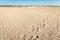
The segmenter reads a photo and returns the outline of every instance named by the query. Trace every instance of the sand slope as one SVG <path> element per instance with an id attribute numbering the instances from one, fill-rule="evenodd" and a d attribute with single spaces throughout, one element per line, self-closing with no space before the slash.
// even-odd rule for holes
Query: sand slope
<path id="1" fill-rule="evenodd" d="M 60 7 L 0 7 L 0 40 L 60 40 Z"/>

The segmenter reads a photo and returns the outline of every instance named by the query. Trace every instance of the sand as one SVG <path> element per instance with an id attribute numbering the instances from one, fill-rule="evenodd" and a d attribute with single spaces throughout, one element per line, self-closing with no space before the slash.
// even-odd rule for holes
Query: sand
<path id="1" fill-rule="evenodd" d="M 36 6 L 38 7 L 32 6 L 30 7 L 0 7 L 0 40 L 60 40 L 60 7 L 51 7 L 45 6 L 47 7 L 41 6 Z"/>

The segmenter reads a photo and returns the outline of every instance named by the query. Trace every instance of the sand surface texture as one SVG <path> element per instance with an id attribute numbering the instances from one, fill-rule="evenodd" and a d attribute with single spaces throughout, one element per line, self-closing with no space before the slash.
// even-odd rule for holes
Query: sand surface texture
<path id="1" fill-rule="evenodd" d="M 60 7 L 0 7 L 0 40 L 60 40 Z"/>

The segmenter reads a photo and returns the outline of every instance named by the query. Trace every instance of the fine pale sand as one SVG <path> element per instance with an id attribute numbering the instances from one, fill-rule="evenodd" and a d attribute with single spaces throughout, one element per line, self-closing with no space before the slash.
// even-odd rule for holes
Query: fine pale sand
<path id="1" fill-rule="evenodd" d="M 42 6 L 40 6 L 34 7 L 36 6 L 33 6 L 29 7 L 0 7 L 0 40 L 60 40 L 60 7 L 50 7 L 44 6 L 46 7 Z"/>

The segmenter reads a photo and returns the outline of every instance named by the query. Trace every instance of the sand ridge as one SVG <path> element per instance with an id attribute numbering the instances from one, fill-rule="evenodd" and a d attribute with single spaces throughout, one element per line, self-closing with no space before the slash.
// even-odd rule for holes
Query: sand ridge
<path id="1" fill-rule="evenodd" d="M 60 26 L 59 28 L 60 24 L 60 13 L 59 9 L 60 11 L 60 7 L 35 7 L 31 6 L 33 7 L 0 7 L 0 40 L 60 40 Z"/>

